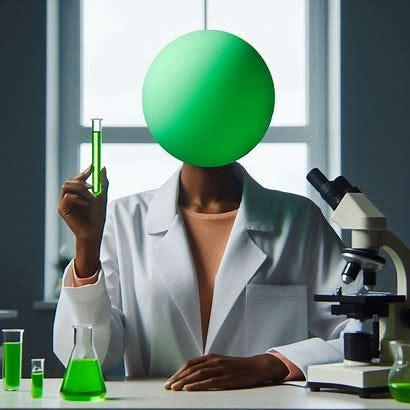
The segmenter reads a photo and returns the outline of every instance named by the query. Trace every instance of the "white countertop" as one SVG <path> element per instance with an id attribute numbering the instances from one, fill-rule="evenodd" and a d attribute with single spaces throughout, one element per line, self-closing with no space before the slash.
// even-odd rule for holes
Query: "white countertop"
<path id="1" fill-rule="evenodd" d="M 63 401 L 59 396 L 60 379 L 45 379 L 44 384 L 44 394 L 42 399 L 31 399 L 30 380 L 24 378 L 19 392 L 5 392 L 0 381 L 0 408 L 109 408 L 182 409 L 219 409 L 223 408 L 248 409 L 410 409 L 410 404 L 400 403 L 388 398 L 368 399 L 361 399 L 357 396 L 343 393 L 313 392 L 306 388 L 287 385 L 272 386 L 249 389 L 201 392 L 167 391 L 162 386 L 166 379 L 152 379 L 125 381 L 106 382 L 107 392 L 107 399 L 99 402 L 73 402 Z"/>

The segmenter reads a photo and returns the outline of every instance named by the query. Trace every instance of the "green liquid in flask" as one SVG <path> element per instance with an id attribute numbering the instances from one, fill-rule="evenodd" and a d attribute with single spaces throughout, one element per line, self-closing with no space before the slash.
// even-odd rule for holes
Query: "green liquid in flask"
<path id="1" fill-rule="evenodd" d="M 100 365 L 97 359 L 74 359 L 69 364 L 61 386 L 60 393 L 65 400 L 82 401 L 94 401 L 103 399 L 106 393 L 106 390 L 101 370 Z"/>
<path id="2" fill-rule="evenodd" d="M 100 172 L 101 170 L 101 155 L 102 135 L 102 131 L 92 131 L 92 191 L 95 196 L 101 195 L 102 189 L 102 185 Z"/>
<path id="3" fill-rule="evenodd" d="M 5 390 L 16 390 L 20 387 L 21 373 L 22 349 L 22 342 L 3 342 L 3 382 Z"/>
<path id="4" fill-rule="evenodd" d="M 410 382 L 408 383 L 402 383 L 392 382 L 394 383 L 389 383 L 389 388 L 390 392 L 394 399 L 400 402 L 410 403 Z"/>
<path id="5" fill-rule="evenodd" d="M 31 376 L 32 386 L 31 393 L 32 391 L 32 397 L 35 398 L 41 398 L 43 393 L 43 386 L 44 372 L 40 371 L 36 372 L 33 372 Z"/>

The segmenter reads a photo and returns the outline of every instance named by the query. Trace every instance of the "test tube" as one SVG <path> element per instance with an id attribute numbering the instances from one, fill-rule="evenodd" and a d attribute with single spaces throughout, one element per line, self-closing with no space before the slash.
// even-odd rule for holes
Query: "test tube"
<path id="1" fill-rule="evenodd" d="M 102 191 L 102 185 L 100 172 L 101 170 L 101 157 L 102 135 L 102 118 L 91 118 L 92 124 L 92 192 L 94 196 L 100 195 Z"/>
<path id="2" fill-rule="evenodd" d="M 24 329 L 2 329 L 3 335 L 3 364 L 2 369 L 4 390 L 18 390 L 20 386 L 22 361 L 22 346 Z"/>
<path id="3" fill-rule="evenodd" d="M 43 357 L 38 359 L 31 359 L 31 390 L 32 398 L 41 398 L 43 394 L 43 390 L 44 368 L 44 361 Z"/>

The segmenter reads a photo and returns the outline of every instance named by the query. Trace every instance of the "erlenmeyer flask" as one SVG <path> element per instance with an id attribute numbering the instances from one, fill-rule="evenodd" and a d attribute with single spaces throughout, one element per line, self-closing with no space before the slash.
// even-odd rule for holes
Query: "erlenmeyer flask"
<path id="1" fill-rule="evenodd" d="M 74 345 L 64 377 L 60 390 L 60 394 L 65 400 L 88 401 L 100 400 L 106 395 L 106 389 L 103 378 L 100 365 L 93 344 L 93 325 L 74 325 Z"/>
<path id="2" fill-rule="evenodd" d="M 395 361 L 389 373 L 388 382 L 389 389 L 394 399 L 400 402 L 410 403 L 410 342 L 398 341 L 391 342 L 394 348 Z"/>

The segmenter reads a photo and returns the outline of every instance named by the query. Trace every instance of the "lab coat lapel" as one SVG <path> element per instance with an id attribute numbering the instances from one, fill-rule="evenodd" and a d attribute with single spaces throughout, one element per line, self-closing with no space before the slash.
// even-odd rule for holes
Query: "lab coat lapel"
<path id="1" fill-rule="evenodd" d="M 184 224 L 181 215 L 176 215 L 168 231 L 158 244 L 152 251 L 152 260 L 171 296 L 182 315 L 198 347 L 199 353 L 202 353 L 203 349 L 200 311 L 199 304 L 198 289 L 196 273 L 185 231 Z"/>
<path id="2" fill-rule="evenodd" d="M 252 240 L 249 231 L 267 231 L 274 230 L 270 205 L 266 195 L 265 189 L 255 182 L 237 162 L 237 171 L 242 173 L 244 182 L 241 203 L 228 240 L 215 281 L 212 307 L 205 350 L 205 354 L 210 353 L 216 338 L 224 322 L 240 294 L 267 257 L 266 253 Z"/>
<path id="3" fill-rule="evenodd" d="M 152 263 L 160 275 L 170 295 L 177 306 L 198 348 L 198 355 L 202 354 L 203 349 L 200 310 L 197 279 L 196 272 L 185 229 L 183 218 L 177 208 L 180 169 L 162 186 L 158 189 L 149 206 L 146 223 L 146 228 L 149 234 L 164 234 L 151 252 Z"/>
<path id="4" fill-rule="evenodd" d="M 264 188 L 254 181 L 239 163 L 235 163 L 235 171 L 243 180 L 243 188 L 241 202 L 221 262 L 215 281 L 213 300 L 205 350 L 205 354 L 210 352 L 216 338 L 226 318 L 245 286 L 251 279 L 267 257 L 266 253 L 253 241 L 250 235 L 250 231 L 270 231 L 274 229 L 271 204 Z M 157 190 L 149 205 L 146 220 L 146 230 L 148 234 L 153 235 L 159 234 L 163 235 L 151 252 L 152 261 L 183 317 L 198 348 L 198 354 L 202 354 L 203 350 L 199 296 L 196 272 L 183 220 L 178 208 L 179 182 L 180 168 L 164 185 Z"/>

